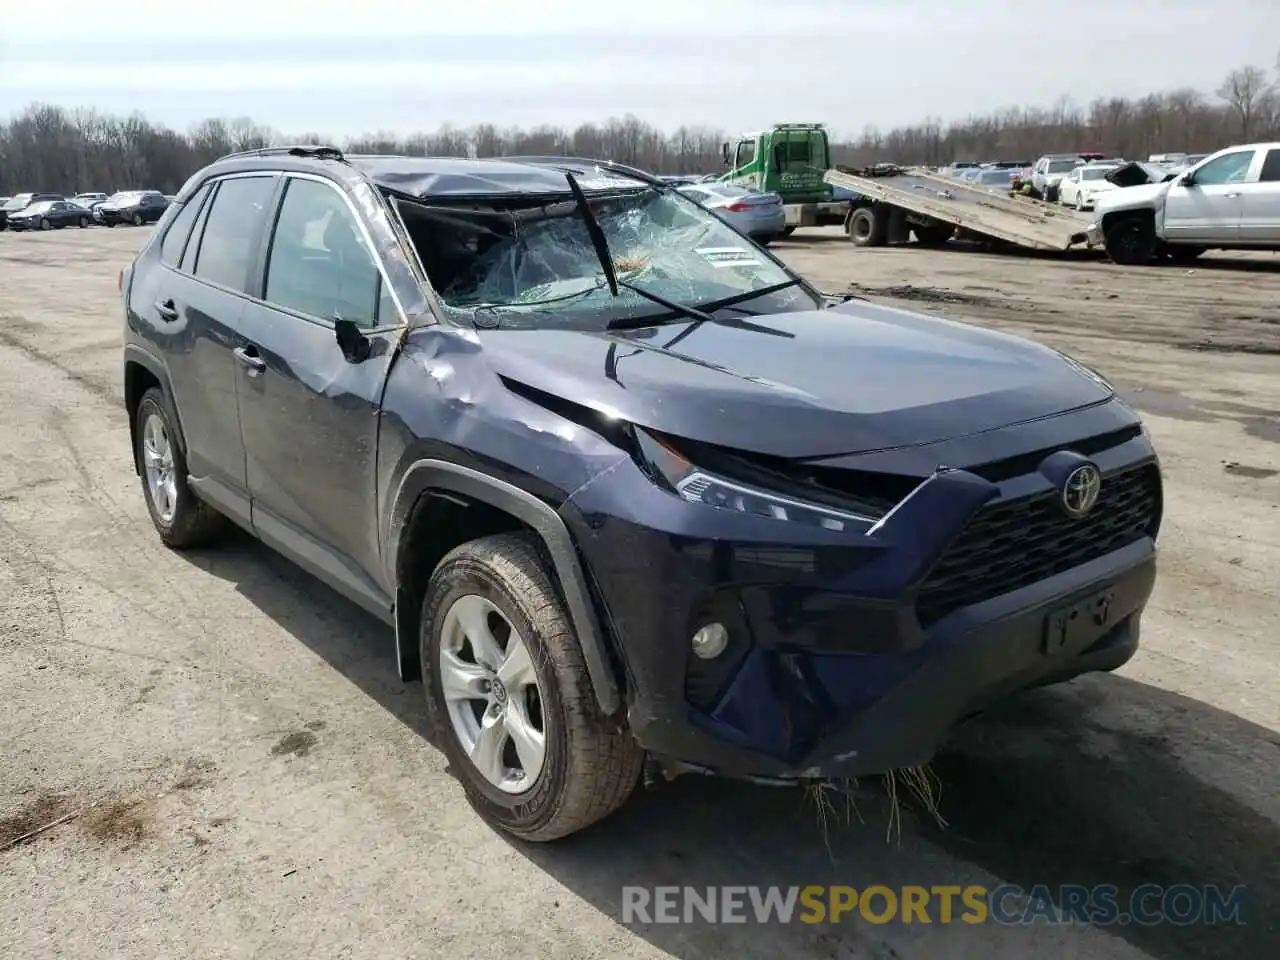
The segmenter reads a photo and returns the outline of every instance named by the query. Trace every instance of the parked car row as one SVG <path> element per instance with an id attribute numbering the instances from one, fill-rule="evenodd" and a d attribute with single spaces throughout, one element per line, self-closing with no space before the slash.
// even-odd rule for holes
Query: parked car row
<path id="1" fill-rule="evenodd" d="M 154 190 L 120 191 L 109 196 L 104 193 L 80 193 L 70 198 L 58 193 L 30 192 L 0 198 L 0 230 L 44 230 L 75 226 L 83 228 L 95 224 L 113 227 L 124 222 L 138 226 L 159 221 L 172 199 Z"/>

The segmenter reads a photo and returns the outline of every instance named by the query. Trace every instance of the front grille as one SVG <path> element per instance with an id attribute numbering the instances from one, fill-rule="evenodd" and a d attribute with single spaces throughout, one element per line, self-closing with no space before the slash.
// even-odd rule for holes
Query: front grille
<path id="1" fill-rule="evenodd" d="M 935 565 L 921 587 L 917 602 L 917 615 L 926 629 L 951 612 L 1030 585 L 1103 556 L 1156 532 L 1161 512 L 1161 489 L 1158 468 L 1150 464 L 1104 477 L 1098 501 L 1092 512 L 1082 519 L 1072 519 L 1061 510 L 1056 492 L 996 504 L 979 511 Z"/>

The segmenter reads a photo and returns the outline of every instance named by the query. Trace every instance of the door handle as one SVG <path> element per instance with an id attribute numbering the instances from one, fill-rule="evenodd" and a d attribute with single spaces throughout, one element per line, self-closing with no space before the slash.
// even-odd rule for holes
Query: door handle
<path id="1" fill-rule="evenodd" d="M 256 347 L 236 347 L 233 352 L 237 360 L 251 371 L 255 373 L 264 370 L 266 366 L 266 361 L 258 353 Z"/>
<path id="2" fill-rule="evenodd" d="M 1234 199 L 1239 197 L 1240 193 L 1236 192 L 1234 193 L 1230 193 L 1224 194 L 1224 199 Z"/>
<path id="3" fill-rule="evenodd" d="M 166 322 L 175 322 L 178 318 L 178 312 L 174 300 L 171 298 L 163 300 L 157 300 L 154 305 L 157 314 Z"/>

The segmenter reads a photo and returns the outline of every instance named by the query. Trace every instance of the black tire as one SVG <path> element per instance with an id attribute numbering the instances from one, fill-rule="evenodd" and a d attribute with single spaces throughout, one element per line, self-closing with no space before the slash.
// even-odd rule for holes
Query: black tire
<path id="1" fill-rule="evenodd" d="M 859 207 L 851 213 L 847 227 L 847 232 L 850 240 L 855 246 L 864 247 L 882 246 L 886 242 L 888 227 L 888 218 L 880 215 L 873 207 Z"/>
<path id="2" fill-rule="evenodd" d="M 135 213 L 132 218 L 132 222 L 134 226 L 142 226 L 144 221 L 141 213 Z"/>
<path id="3" fill-rule="evenodd" d="M 81 216 L 78 221 L 79 227 L 82 229 L 86 228 L 90 226 L 90 222 L 89 217 Z"/>
<path id="4" fill-rule="evenodd" d="M 1059 188 L 1051 185 L 1047 185 L 1044 191 L 1044 200 L 1047 202 L 1054 203 L 1058 202 L 1059 196 Z"/>
<path id="5" fill-rule="evenodd" d="M 47 218 L 42 218 L 39 222 L 39 229 L 42 231 L 46 231 L 50 230 L 52 226 L 50 222 Z"/>
<path id="6" fill-rule="evenodd" d="M 781 233 L 781 237 L 785 238 L 790 236 L 794 233 L 796 229 L 796 225 L 789 225 L 784 227 Z"/>
<path id="7" fill-rule="evenodd" d="M 1185 265 L 1193 263 L 1205 253 L 1208 248 L 1195 246 L 1177 245 L 1172 245 L 1167 248 L 1168 257 L 1174 264 Z"/>
<path id="8" fill-rule="evenodd" d="M 532 537 L 522 534 L 501 534 L 466 543 L 446 555 L 432 574 L 423 602 L 420 635 L 420 652 L 428 715 L 436 736 L 475 811 L 500 829 L 524 840 L 546 842 L 577 832 L 612 813 L 626 801 L 638 784 L 644 754 L 627 729 L 608 725 L 599 712 L 581 649 Z M 542 696 L 540 707 L 546 746 L 545 760 L 531 787 L 518 794 L 504 793 L 480 773 L 458 739 L 443 696 L 439 662 L 445 615 L 457 599 L 474 594 L 491 601 L 525 641 Z"/>
<path id="9" fill-rule="evenodd" d="M 1105 248 L 1112 261 L 1120 265 L 1147 265 L 1154 259 L 1157 247 L 1157 240 L 1152 222 L 1148 217 L 1128 216 L 1117 220 L 1106 228 L 1105 239 Z"/>
<path id="10" fill-rule="evenodd" d="M 184 454 L 175 440 L 177 433 L 163 393 L 159 387 L 152 387 L 144 393 L 138 407 L 135 419 L 135 458 L 138 465 L 145 501 L 153 523 L 163 543 L 172 549 L 190 549 L 208 545 L 225 529 L 226 519 L 207 504 L 196 497 L 187 484 L 187 467 Z M 151 416 L 159 416 L 169 439 L 172 453 L 176 505 L 171 519 L 164 520 L 153 498 L 144 461 L 144 436 L 146 423 Z"/>

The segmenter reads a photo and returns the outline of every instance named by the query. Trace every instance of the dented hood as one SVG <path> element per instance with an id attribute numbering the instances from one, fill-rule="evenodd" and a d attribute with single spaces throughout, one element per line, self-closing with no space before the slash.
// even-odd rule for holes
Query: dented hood
<path id="1" fill-rule="evenodd" d="M 1116 186 L 1124 188 L 1155 183 L 1163 183 L 1176 177 L 1184 168 L 1172 169 L 1162 165 L 1146 162 L 1134 161 L 1111 170 L 1104 179 Z"/>
<path id="2" fill-rule="evenodd" d="M 504 378 L 645 427 L 702 442 L 779 457 L 809 458 L 927 443 L 1053 415 L 1110 398 L 1111 390 L 1048 347 L 989 330 L 853 300 L 837 308 L 747 318 L 744 326 L 734 323 L 676 323 L 623 333 L 559 330 L 482 330 L 478 334 L 491 367 Z"/>

